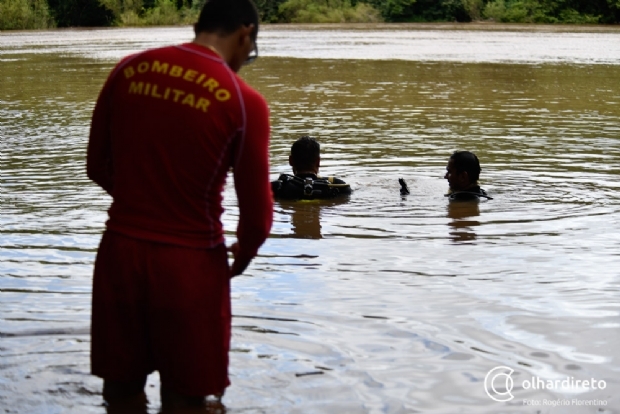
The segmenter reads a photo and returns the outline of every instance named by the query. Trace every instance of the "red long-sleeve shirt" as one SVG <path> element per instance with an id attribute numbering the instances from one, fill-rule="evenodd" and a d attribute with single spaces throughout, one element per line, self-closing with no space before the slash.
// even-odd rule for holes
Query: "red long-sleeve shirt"
<path id="1" fill-rule="evenodd" d="M 240 257 L 253 257 L 271 229 L 273 204 L 269 179 L 268 150 L 270 128 L 268 109 L 265 99 L 237 76 L 215 52 L 199 45 L 190 43 L 151 50 L 123 59 L 111 73 L 100 94 L 93 113 L 87 157 L 87 175 L 113 197 L 107 229 L 137 238 L 189 247 L 210 248 L 224 242 L 222 223 L 222 192 L 228 170 L 232 166 L 240 213 L 237 234 Z"/>

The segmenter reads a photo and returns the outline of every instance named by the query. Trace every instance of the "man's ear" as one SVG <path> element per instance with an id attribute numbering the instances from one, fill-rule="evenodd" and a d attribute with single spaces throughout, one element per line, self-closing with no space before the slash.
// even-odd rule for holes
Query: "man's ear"
<path id="1" fill-rule="evenodd" d="M 467 171 L 463 171 L 461 174 L 463 178 L 464 181 L 469 184 L 470 183 L 470 179 L 469 175 Z"/>
<path id="2" fill-rule="evenodd" d="M 295 174 L 297 173 L 297 170 L 294 164 L 293 160 L 292 155 L 289 155 L 289 164 L 291 167 L 294 175 Z"/>
<path id="3" fill-rule="evenodd" d="M 252 33 L 254 32 L 255 26 L 254 24 L 253 24 L 246 25 L 241 26 L 239 33 L 240 31 L 239 41 L 240 45 L 242 45 L 247 41 L 252 41 Z"/>

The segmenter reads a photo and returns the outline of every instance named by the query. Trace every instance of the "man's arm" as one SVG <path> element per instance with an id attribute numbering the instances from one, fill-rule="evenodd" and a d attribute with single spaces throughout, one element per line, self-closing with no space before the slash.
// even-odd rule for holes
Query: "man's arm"
<path id="1" fill-rule="evenodd" d="M 109 90 L 108 81 L 101 91 L 95 106 L 92 118 L 87 153 L 86 167 L 88 177 L 102 188 L 109 194 L 111 194 L 113 186 L 112 155 L 109 115 Z"/>
<path id="2" fill-rule="evenodd" d="M 247 115 L 247 121 L 245 135 L 237 144 L 235 148 L 234 171 L 234 179 L 239 207 L 239 221 L 237 229 L 237 242 L 231 248 L 235 258 L 231 271 L 232 277 L 241 274 L 256 255 L 260 246 L 264 243 L 270 232 L 273 218 L 273 202 L 271 186 L 269 179 L 269 138 L 270 132 L 268 107 L 265 101 L 259 94 L 252 91 L 245 96 Z"/>

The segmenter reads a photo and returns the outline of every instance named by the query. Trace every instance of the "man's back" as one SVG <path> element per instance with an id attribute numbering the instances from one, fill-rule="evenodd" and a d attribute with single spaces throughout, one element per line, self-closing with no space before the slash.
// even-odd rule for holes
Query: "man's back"
<path id="1" fill-rule="evenodd" d="M 266 105 L 263 98 L 237 77 L 213 50 L 193 44 L 151 50 L 122 60 L 104 88 L 94 115 L 91 140 L 105 141 L 107 135 L 111 137 L 112 180 L 110 192 L 114 199 L 107 225 L 109 229 L 137 238 L 195 247 L 211 247 L 223 242 L 221 216 L 221 192 L 227 173 L 244 145 L 248 116 L 260 123 L 268 138 L 268 127 L 265 120 Z"/>

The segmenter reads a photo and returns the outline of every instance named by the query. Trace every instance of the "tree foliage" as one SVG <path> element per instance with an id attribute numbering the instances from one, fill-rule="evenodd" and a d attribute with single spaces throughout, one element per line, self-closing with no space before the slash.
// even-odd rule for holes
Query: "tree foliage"
<path id="1" fill-rule="evenodd" d="M 0 0 L 0 30 L 42 29 L 53 27 L 55 24 L 49 10 L 48 3 L 44 0 Z"/>
<path id="2" fill-rule="evenodd" d="M 412 15 L 412 7 L 416 2 L 416 0 L 369 0 L 369 3 L 374 7 L 379 10 L 385 20 L 394 22 L 408 20 Z"/>
<path id="3" fill-rule="evenodd" d="M 600 22 L 603 15 L 602 10 L 592 7 L 592 3 L 588 3 L 569 0 L 561 0 L 542 2 L 534 0 L 493 0 L 485 5 L 483 12 L 483 16 L 489 19 L 500 22 L 533 23 L 575 23 L 579 24 L 596 23 Z"/>
<path id="4" fill-rule="evenodd" d="M 312 0 L 288 0 L 278 6 L 278 14 L 285 22 L 302 23 L 334 23 L 357 22 L 374 22 L 383 21 L 378 11 L 367 3 L 359 2 L 353 7 L 350 0 L 324 0 L 320 1 Z"/>
<path id="5" fill-rule="evenodd" d="M 587 24 L 591 23 L 620 24 L 620 0 L 255 0 L 262 22 L 269 23 L 308 22 L 316 23 L 333 22 L 369 22 L 382 21 L 393 22 L 456 21 L 463 22 L 485 20 L 500 22 L 535 23 L 566 23 Z M 100 26 L 122 25 L 126 26 L 188 24 L 195 22 L 206 0 L 0 0 L 0 30 L 19 29 L 38 29 L 51 27 Z"/>
<path id="6" fill-rule="evenodd" d="M 281 4 L 285 2 L 285 0 L 255 0 L 255 3 L 259 11 L 260 15 L 261 22 L 270 23 L 275 23 L 280 21 L 279 13 L 279 8 Z"/>
<path id="7" fill-rule="evenodd" d="M 107 10 L 98 0 L 47 0 L 52 15 L 58 27 L 67 27 L 86 26 L 91 27 L 104 26 L 108 26 L 112 24 L 114 19 L 112 13 Z"/>

